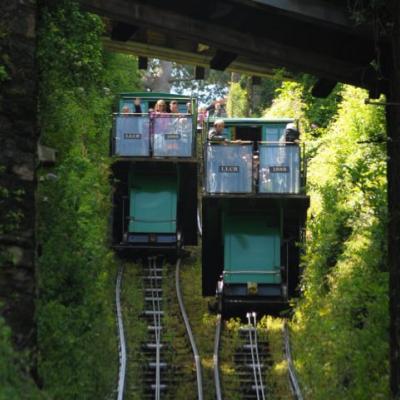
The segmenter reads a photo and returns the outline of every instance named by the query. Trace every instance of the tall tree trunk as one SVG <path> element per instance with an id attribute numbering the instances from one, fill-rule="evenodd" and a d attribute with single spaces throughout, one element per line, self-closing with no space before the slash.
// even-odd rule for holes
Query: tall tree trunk
<path id="1" fill-rule="evenodd" d="M 394 104 L 386 106 L 388 136 L 388 209 L 389 213 L 388 232 L 388 259 L 390 278 L 390 384 L 393 399 L 400 399 L 400 2 L 397 0 L 390 1 L 391 7 L 390 11 L 394 19 L 394 26 L 391 41 L 392 39 L 391 53 L 389 56 L 389 89 L 387 95 L 387 101 Z"/>

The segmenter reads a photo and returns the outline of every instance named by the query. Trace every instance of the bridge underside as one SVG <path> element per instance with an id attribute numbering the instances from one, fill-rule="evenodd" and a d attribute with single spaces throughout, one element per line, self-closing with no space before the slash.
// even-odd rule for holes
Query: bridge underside
<path id="1" fill-rule="evenodd" d="M 317 95 L 325 96 L 338 81 L 366 88 L 375 96 L 384 91 L 387 83 L 376 70 L 376 44 L 371 26 L 354 24 L 346 0 L 325 1 L 321 0 L 302 1 L 296 0 L 279 1 L 275 0 L 204 0 L 200 2 L 176 0 L 167 1 L 155 0 L 81 0 L 82 7 L 103 16 L 107 22 L 107 36 L 104 41 L 107 48 L 121 52 L 128 52 L 145 57 L 155 57 L 217 70 L 228 70 L 262 76 L 273 74 L 275 68 L 284 68 L 290 73 L 307 72 L 321 79 L 315 90 Z M 384 37 L 380 46 L 385 48 Z"/>

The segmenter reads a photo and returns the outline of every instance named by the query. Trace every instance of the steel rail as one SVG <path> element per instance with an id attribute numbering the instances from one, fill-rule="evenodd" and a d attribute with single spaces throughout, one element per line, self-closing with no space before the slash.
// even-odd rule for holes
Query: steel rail
<path id="1" fill-rule="evenodd" d="M 155 287 L 155 281 L 157 277 L 156 267 L 157 269 L 156 261 L 156 257 L 148 257 L 148 264 L 150 275 L 150 286 L 152 290 L 152 299 L 153 317 L 153 321 L 155 332 L 156 356 L 156 362 L 155 366 L 156 370 L 155 393 L 155 400 L 160 400 L 161 392 L 160 365 L 160 346 L 161 342 L 160 338 L 161 334 L 161 327 L 160 306 L 159 301 L 155 297 L 154 291 Z"/>
<path id="2" fill-rule="evenodd" d="M 178 258 L 176 265 L 175 278 L 176 288 L 176 292 L 181 312 L 190 342 L 192 349 L 195 361 L 196 372 L 197 384 L 198 400 L 203 400 L 203 395 L 202 372 L 201 361 L 196 344 L 191 328 L 190 324 L 184 305 L 179 281 L 180 267 L 181 260 Z"/>
<path id="3" fill-rule="evenodd" d="M 126 371 L 127 356 L 126 351 L 126 343 L 125 338 L 123 321 L 122 314 L 120 296 L 121 298 L 121 285 L 123 273 L 123 266 L 121 266 L 118 271 L 116 283 L 116 306 L 117 320 L 119 340 L 119 372 L 117 392 L 117 400 L 123 400 L 124 398 L 125 381 Z"/>
<path id="4" fill-rule="evenodd" d="M 215 331 L 214 345 L 213 364 L 214 376 L 215 386 L 216 400 L 222 400 L 222 394 L 220 377 L 219 362 L 219 352 L 221 332 L 221 327 L 222 321 L 221 323 L 222 318 L 220 313 L 217 316 L 216 333 Z"/>
<path id="5" fill-rule="evenodd" d="M 197 226 L 200 237 L 202 237 L 202 224 L 200 214 L 200 209 L 198 206 L 197 211 Z"/>
<path id="6" fill-rule="evenodd" d="M 261 367 L 260 359 L 259 354 L 258 344 L 257 327 L 257 323 L 256 314 L 254 311 L 252 314 L 254 326 L 254 340 L 256 345 L 255 347 L 255 351 L 259 379 L 261 391 L 261 396 L 262 400 L 265 400 L 265 395 L 263 383 Z"/>
<path id="7" fill-rule="evenodd" d="M 251 320 L 251 313 L 247 313 L 246 316 L 248 320 L 249 340 L 250 348 L 252 363 L 253 374 L 254 380 L 257 399 L 258 400 L 260 400 L 259 386 L 258 381 L 258 376 L 256 368 L 255 360 L 254 347 L 258 344 L 253 344 L 252 329 L 253 326 Z M 262 386 L 262 381 L 261 384 Z"/>
<path id="8" fill-rule="evenodd" d="M 295 370 L 291 353 L 289 333 L 287 322 L 285 320 L 283 327 L 284 343 L 285 349 L 285 353 L 288 365 L 289 380 L 291 385 L 292 390 L 296 400 L 303 400 L 303 396 L 300 387 Z"/>
<path id="9" fill-rule="evenodd" d="M 158 277 L 157 274 L 157 257 L 149 257 L 149 262 L 150 284 L 152 291 L 152 295 L 153 321 L 155 332 L 156 358 L 155 368 L 156 368 L 155 394 L 155 400 L 160 400 L 161 396 L 161 361 L 160 357 L 161 343 L 161 309 L 160 302 L 159 298 L 155 295 L 155 291 L 156 285 L 155 283 Z"/>

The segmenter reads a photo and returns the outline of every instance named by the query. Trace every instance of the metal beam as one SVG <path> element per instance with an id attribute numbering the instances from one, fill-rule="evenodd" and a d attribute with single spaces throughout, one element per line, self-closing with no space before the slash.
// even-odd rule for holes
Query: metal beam
<path id="1" fill-rule="evenodd" d="M 136 0 L 115 0 L 111 2 L 107 0 L 81 0 L 82 6 L 87 10 L 101 14 L 115 20 L 167 32 L 190 39 L 197 42 L 205 43 L 214 47 L 252 59 L 261 63 L 268 59 L 268 64 L 287 68 L 295 72 L 305 72 L 329 79 L 348 83 L 367 88 L 375 84 L 373 72 L 362 65 L 348 62 L 325 56 L 322 52 L 312 52 L 285 45 L 269 39 L 260 40 L 257 36 L 230 29 L 215 23 L 206 22 L 154 7 L 144 5 Z"/>

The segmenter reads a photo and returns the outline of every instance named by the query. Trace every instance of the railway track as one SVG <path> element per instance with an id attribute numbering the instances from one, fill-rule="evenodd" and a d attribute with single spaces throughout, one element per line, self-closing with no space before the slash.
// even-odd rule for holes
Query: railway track
<path id="1" fill-rule="evenodd" d="M 242 398 L 246 400 L 267 400 L 267 389 L 265 379 L 265 374 L 268 351 L 268 345 L 264 340 L 260 340 L 257 330 L 257 318 L 256 313 L 246 313 L 247 323 L 239 328 L 239 334 L 242 340 L 242 345 L 236 349 L 235 356 L 236 373 L 239 383 L 240 390 L 242 394 Z M 217 400 L 223 400 L 223 389 L 221 383 L 219 367 L 219 357 L 221 340 L 222 324 L 222 318 L 219 313 L 217 320 L 214 344 L 214 352 L 213 359 L 215 390 Z"/>
<path id="2" fill-rule="evenodd" d="M 236 349 L 235 355 L 236 375 L 239 382 L 239 386 L 241 393 L 241 398 L 245 400 L 265 400 L 269 398 L 270 394 L 265 380 L 266 372 L 269 361 L 269 346 L 265 339 L 260 339 L 258 333 L 256 313 L 251 312 L 246 314 L 247 324 L 239 327 L 239 335 L 241 339 L 241 346 Z M 214 346 L 213 363 L 216 400 L 223 400 L 223 390 L 219 367 L 220 363 L 219 358 L 221 343 L 222 325 L 223 323 L 221 314 L 217 314 L 217 318 L 214 342 Z M 290 342 L 288 329 L 286 320 L 283 326 L 283 336 L 285 349 L 285 356 L 288 366 L 288 376 L 293 398 L 296 400 L 303 400 L 303 398 L 296 374 L 291 355 Z"/>
<path id="3" fill-rule="evenodd" d="M 172 398 L 180 378 L 180 365 L 174 365 L 174 359 L 177 355 L 173 353 L 167 341 L 163 340 L 165 328 L 164 319 L 165 307 L 172 299 L 164 298 L 163 277 L 163 257 L 147 257 L 146 263 L 142 267 L 142 282 L 144 298 L 144 308 L 140 316 L 145 321 L 147 328 L 147 340 L 141 344 L 141 364 L 137 367 L 141 371 L 143 392 L 140 398 L 145 400 L 150 399 L 158 400 L 166 398 Z M 200 358 L 185 309 L 179 281 L 180 260 L 178 258 L 175 269 L 175 281 L 176 297 L 179 304 L 180 318 L 183 322 L 191 350 L 187 349 L 187 354 L 179 354 L 180 358 L 185 357 L 190 357 L 189 352 L 191 351 L 196 370 L 196 378 L 197 399 L 203 400 L 202 375 Z M 116 303 L 120 350 L 120 362 L 117 399 L 121 400 L 125 399 L 125 378 L 127 367 L 127 353 L 120 297 L 123 272 L 122 266 L 118 273 L 116 289 Z"/>

